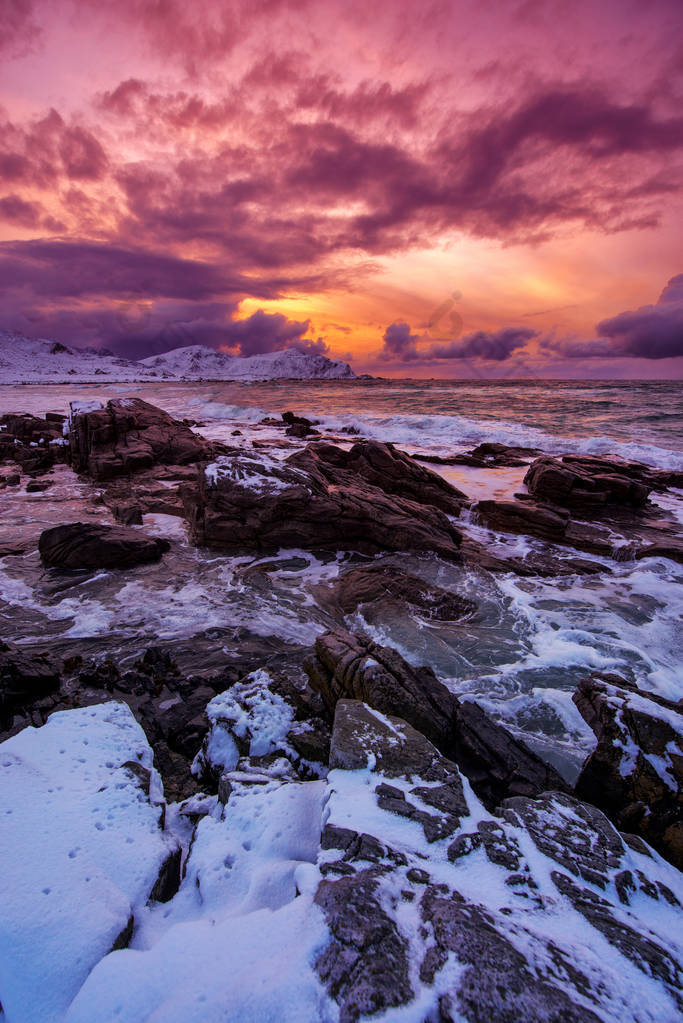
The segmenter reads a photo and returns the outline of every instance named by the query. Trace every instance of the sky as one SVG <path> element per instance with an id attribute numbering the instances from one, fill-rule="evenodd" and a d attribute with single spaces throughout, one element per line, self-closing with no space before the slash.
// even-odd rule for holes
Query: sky
<path id="1" fill-rule="evenodd" d="M 439 377 L 683 378 L 683 4 L 678 0 L 506 0 L 232 0 L 117 0 L 0 0 L 0 329 L 136 357 L 198 343 L 243 356 L 292 346 L 350 361 L 355 371 L 387 376 Z"/>

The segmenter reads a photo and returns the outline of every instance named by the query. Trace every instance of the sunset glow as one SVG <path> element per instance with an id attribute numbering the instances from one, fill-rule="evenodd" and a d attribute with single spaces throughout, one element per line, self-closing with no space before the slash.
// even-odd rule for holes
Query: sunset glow
<path id="1" fill-rule="evenodd" d="M 550 0 L 382 4 L 264 0 L 255 2 L 126 0 L 111 6 L 86 0 L 3 0 L 0 27 L 0 278 L 3 329 L 141 357 L 181 345 L 202 344 L 245 355 L 296 345 L 351 361 L 355 371 L 390 376 L 683 377 L 683 279 L 681 177 L 683 141 L 683 7 L 672 0 L 563 4 Z M 444 319 L 428 326 L 442 306 Z"/>

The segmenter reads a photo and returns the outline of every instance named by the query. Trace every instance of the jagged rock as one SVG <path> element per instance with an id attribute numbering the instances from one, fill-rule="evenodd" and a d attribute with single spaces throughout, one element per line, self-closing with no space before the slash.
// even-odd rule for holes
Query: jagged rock
<path id="1" fill-rule="evenodd" d="M 46 655 L 30 657 L 17 646 L 0 641 L 0 730 L 9 728 L 13 714 L 18 708 L 27 709 L 36 701 L 56 691 L 60 683 L 60 672 Z"/>
<path id="2" fill-rule="evenodd" d="M 604 810 L 622 830 L 637 832 L 679 868 L 683 868 L 683 703 L 676 704 L 654 693 L 641 690 L 617 675 L 594 674 L 580 682 L 573 699 L 581 714 L 593 730 L 598 740 L 597 746 L 584 765 L 576 786 L 577 794 Z"/>
<path id="3" fill-rule="evenodd" d="M 458 700 L 436 677 L 429 667 L 413 668 L 394 650 L 336 629 L 317 638 L 314 653 L 303 663 L 312 687 L 322 695 L 328 713 L 332 714 L 339 699 L 350 698 L 361 700 L 380 712 L 399 716 L 424 735 L 446 756 L 454 760 L 468 777 L 480 798 L 489 806 L 495 806 L 501 799 L 514 794 L 533 795 L 550 788 L 565 789 L 564 783 L 556 771 L 498 724 L 492 721 L 476 703 Z"/>
<path id="4" fill-rule="evenodd" d="M 325 549 L 351 549 L 372 553 L 382 550 L 433 551 L 450 560 L 458 560 L 460 533 L 440 508 L 460 509 L 461 503 L 459 492 L 388 445 L 367 442 L 345 452 L 328 444 L 313 444 L 282 462 L 265 455 L 223 456 L 200 474 L 198 489 L 187 487 L 183 491 L 192 539 L 198 544 L 221 548 L 272 549 L 282 547 Z"/>
<path id="5" fill-rule="evenodd" d="M 411 575 L 394 566 L 370 565 L 348 570 L 338 581 L 331 592 L 326 594 L 328 602 L 338 605 L 344 614 L 349 614 L 359 606 L 371 603 L 377 611 L 389 617 L 391 613 L 408 605 L 430 620 L 441 622 L 461 621 L 471 615 L 476 608 L 476 602 Z"/>
<path id="6" fill-rule="evenodd" d="M 566 455 L 558 458 L 545 455 L 533 462 L 524 479 L 530 493 L 536 499 L 549 502 L 574 511 L 595 513 L 613 506 L 631 508 L 643 507 L 654 485 L 665 486 L 662 479 L 669 479 L 669 474 L 661 474 L 640 463 L 627 461 L 617 457 L 603 458 L 592 456 Z"/>
<path id="7" fill-rule="evenodd" d="M 169 542 L 160 538 L 150 537 L 138 531 L 123 527 L 112 527 L 100 524 L 79 522 L 53 527 L 42 532 L 39 541 L 39 552 L 44 563 L 52 568 L 72 569 L 122 568 L 157 560 L 170 548 Z"/>
<path id="8" fill-rule="evenodd" d="M 346 1021 L 403 1005 L 408 1018 L 489 1023 L 496 1021 L 635 1023 L 640 1020 L 645 986 L 650 1020 L 674 1020 L 683 1006 L 675 929 L 682 912 L 672 888 L 678 878 L 673 868 L 653 859 L 643 842 L 638 850 L 628 846 L 601 812 L 563 793 L 547 793 L 539 799 L 517 797 L 505 801 L 498 816 L 489 815 L 460 781 L 456 765 L 444 759 L 428 741 L 399 718 L 381 714 L 356 701 L 344 700 L 337 705 L 319 867 L 323 876 L 316 898 L 332 933 L 315 966 Z M 457 812 L 441 812 L 441 834 L 430 834 L 419 818 L 425 811 L 425 792 L 438 792 L 442 775 L 458 793 Z"/>
<path id="9" fill-rule="evenodd" d="M 386 494 L 440 509 L 450 515 L 458 516 L 464 503 L 468 502 L 468 497 L 438 474 L 419 465 L 415 460 L 392 444 L 366 440 L 356 443 L 348 451 L 331 444 L 315 443 L 296 453 L 287 460 L 292 466 L 299 467 L 334 486 L 357 486 L 359 477 Z"/>
<path id="10" fill-rule="evenodd" d="M 76 472 L 86 473 L 96 480 L 106 480 L 121 475 L 131 474 L 155 465 L 182 465 L 210 460 L 214 450 L 213 446 L 195 434 L 184 423 L 174 419 L 164 411 L 138 398 L 111 399 L 103 408 L 83 410 L 74 407 L 70 421 L 69 444 L 72 464 Z"/>
<path id="11" fill-rule="evenodd" d="M 318 435 L 319 431 L 315 430 L 312 422 L 304 417 L 298 416 L 290 411 L 282 413 L 282 421 L 287 424 L 286 435 L 301 438 L 314 435 Z"/>

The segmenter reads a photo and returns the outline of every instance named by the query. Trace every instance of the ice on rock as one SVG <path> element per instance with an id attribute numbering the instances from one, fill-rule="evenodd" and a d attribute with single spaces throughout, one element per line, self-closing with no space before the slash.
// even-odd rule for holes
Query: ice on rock
<path id="1" fill-rule="evenodd" d="M 161 828 L 164 807 L 160 782 L 152 763 L 152 752 L 143 733 L 126 704 L 107 704 L 53 714 L 43 728 L 27 728 L 0 745 L 0 1000 L 8 1023 L 58 1023 L 95 964 L 109 952 L 147 900 L 176 843 Z"/>

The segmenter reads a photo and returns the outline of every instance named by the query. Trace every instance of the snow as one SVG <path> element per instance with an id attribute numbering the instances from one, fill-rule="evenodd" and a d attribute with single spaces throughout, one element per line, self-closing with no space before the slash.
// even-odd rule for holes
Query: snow
<path id="1" fill-rule="evenodd" d="M 248 381 L 278 379 L 351 379 L 355 376 L 347 363 L 291 349 L 247 357 L 230 356 L 205 346 L 193 346 L 181 348 L 136 362 L 64 345 L 49 339 L 32 339 L 0 330 L 0 383 L 10 385 L 29 383 L 92 383 L 176 380 L 243 380 Z"/>
<path id="2" fill-rule="evenodd" d="M 141 360 L 141 365 L 162 373 L 189 379 L 228 380 L 259 380 L 279 378 L 291 379 L 324 378 L 328 379 L 353 378 L 354 374 L 347 363 L 330 359 L 321 355 L 305 353 L 294 348 L 247 357 L 231 356 L 204 346 L 190 346 Z"/>
<path id="3" fill-rule="evenodd" d="M 110 950 L 130 919 L 143 906 L 174 843 L 159 829 L 162 809 L 160 782 L 152 766 L 152 752 L 143 733 L 126 704 L 109 704 L 53 714 L 42 729 L 28 728 L 0 745 L 0 863 L 0 1000 L 8 1023 L 49 1023 L 60 1020 L 94 965 Z M 127 762 L 151 771 L 151 795 L 148 799 Z"/>
<path id="4" fill-rule="evenodd" d="M 0 331 L 0 384 L 7 385 L 38 383 L 56 383 L 125 382 L 143 380 L 154 380 L 158 377 L 155 372 L 130 361 L 62 345 L 48 339 L 31 339 Z"/>
<path id="5" fill-rule="evenodd" d="M 259 453 L 255 458 L 244 455 L 234 456 L 221 456 L 206 468 L 205 475 L 208 484 L 213 487 L 222 479 L 227 479 L 237 484 L 244 489 L 252 491 L 260 495 L 278 493 L 295 486 L 305 486 L 309 476 L 302 471 L 286 465 L 271 456 Z"/>

